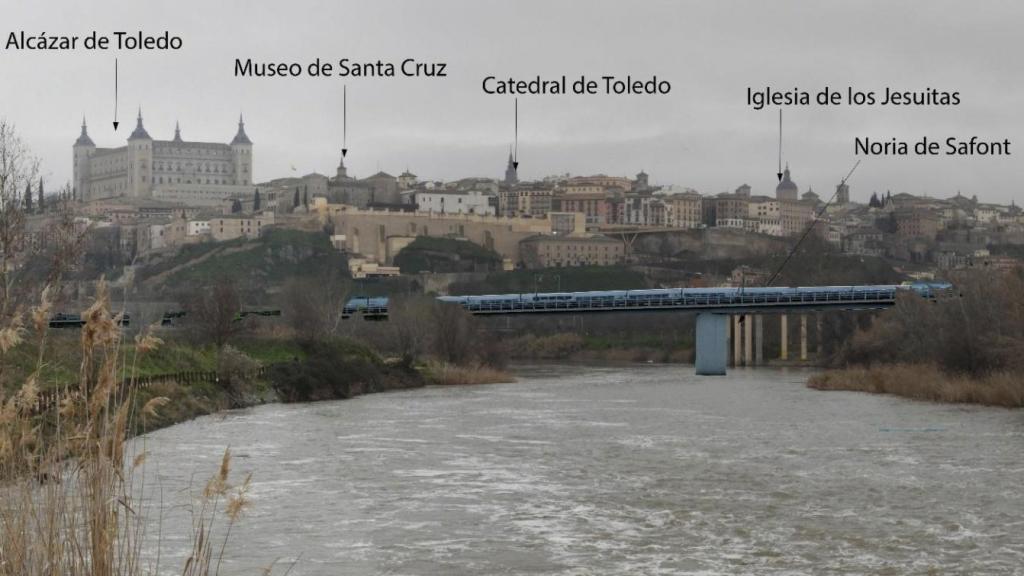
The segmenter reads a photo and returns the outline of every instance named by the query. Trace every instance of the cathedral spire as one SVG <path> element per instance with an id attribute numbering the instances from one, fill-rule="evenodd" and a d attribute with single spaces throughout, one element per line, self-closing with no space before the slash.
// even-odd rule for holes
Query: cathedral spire
<path id="1" fill-rule="evenodd" d="M 344 162 L 345 155 L 343 151 L 341 155 L 340 154 L 339 164 L 336 170 L 336 179 L 340 181 L 348 179 L 347 169 Z"/>
<path id="2" fill-rule="evenodd" d="M 518 183 L 518 177 L 511 144 L 509 148 L 509 153 L 504 182 L 509 185 Z"/>
<path id="3" fill-rule="evenodd" d="M 174 138 L 173 141 L 176 142 L 182 142 L 182 141 L 180 133 L 180 125 L 178 121 L 176 121 Z"/>

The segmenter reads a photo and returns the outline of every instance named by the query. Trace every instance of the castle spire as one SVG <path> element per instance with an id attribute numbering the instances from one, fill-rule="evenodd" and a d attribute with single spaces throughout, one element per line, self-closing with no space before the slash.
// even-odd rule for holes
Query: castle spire
<path id="1" fill-rule="evenodd" d="M 151 139 L 151 138 L 146 131 L 143 125 L 143 121 L 142 116 L 141 107 L 140 105 L 138 112 L 137 121 L 137 125 L 133 133 L 129 136 L 129 140 L 142 139 Z"/>
<path id="2" fill-rule="evenodd" d="M 246 134 L 244 128 L 244 120 L 241 112 L 239 118 L 238 130 L 234 138 L 231 143 L 231 145 L 237 145 L 241 144 L 250 145 L 253 144 Z"/>
<path id="3" fill-rule="evenodd" d="M 75 141 L 75 146 L 95 146 L 95 145 L 89 136 L 87 132 L 87 128 L 86 121 L 85 117 L 83 116 L 81 128 L 81 132 L 79 138 Z"/>

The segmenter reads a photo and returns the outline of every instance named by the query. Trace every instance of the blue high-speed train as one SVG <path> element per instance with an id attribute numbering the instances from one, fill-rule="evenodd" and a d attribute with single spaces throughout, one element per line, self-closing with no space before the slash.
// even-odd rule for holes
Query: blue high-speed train
<path id="1" fill-rule="evenodd" d="M 816 307 L 877 308 L 892 305 L 899 291 L 909 291 L 928 299 L 935 299 L 943 294 L 952 292 L 952 285 L 945 282 L 910 282 L 899 285 L 798 287 L 686 288 L 484 295 L 438 297 L 439 301 L 458 304 L 472 314 L 497 314 L 537 312 L 655 310 L 707 310 L 788 308 L 793 307 L 812 308 Z M 350 300 L 344 307 L 343 319 L 360 313 L 367 319 L 384 319 L 387 315 L 388 301 L 386 297 L 358 297 Z"/>

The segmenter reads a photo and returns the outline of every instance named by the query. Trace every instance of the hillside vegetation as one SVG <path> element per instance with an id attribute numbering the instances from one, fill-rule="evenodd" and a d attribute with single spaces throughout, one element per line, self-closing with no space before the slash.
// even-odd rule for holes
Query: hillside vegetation
<path id="1" fill-rule="evenodd" d="M 148 264 L 138 271 L 136 277 L 146 289 L 155 292 L 173 291 L 182 286 L 208 285 L 222 277 L 229 276 L 248 288 L 264 288 L 298 277 L 314 276 L 329 270 L 347 273 L 346 257 L 331 246 L 329 239 L 325 233 L 282 229 L 271 229 L 257 240 L 238 239 L 226 242 L 185 245 L 174 255 Z"/>
<path id="2" fill-rule="evenodd" d="M 398 253 L 394 259 L 394 264 L 399 267 L 403 274 L 423 272 L 467 272 L 500 270 L 502 259 L 497 252 L 466 240 L 420 236 Z"/>

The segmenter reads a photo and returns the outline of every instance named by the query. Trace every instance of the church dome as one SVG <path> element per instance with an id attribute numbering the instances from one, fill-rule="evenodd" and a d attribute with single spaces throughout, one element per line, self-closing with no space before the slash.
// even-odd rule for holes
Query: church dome
<path id="1" fill-rule="evenodd" d="M 798 190 L 797 184 L 791 179 L 789 167 L 787 165 L 783 173 L 783 177 L 776 188 L 776 192 L 791 192 L 794 196 Z"/>

